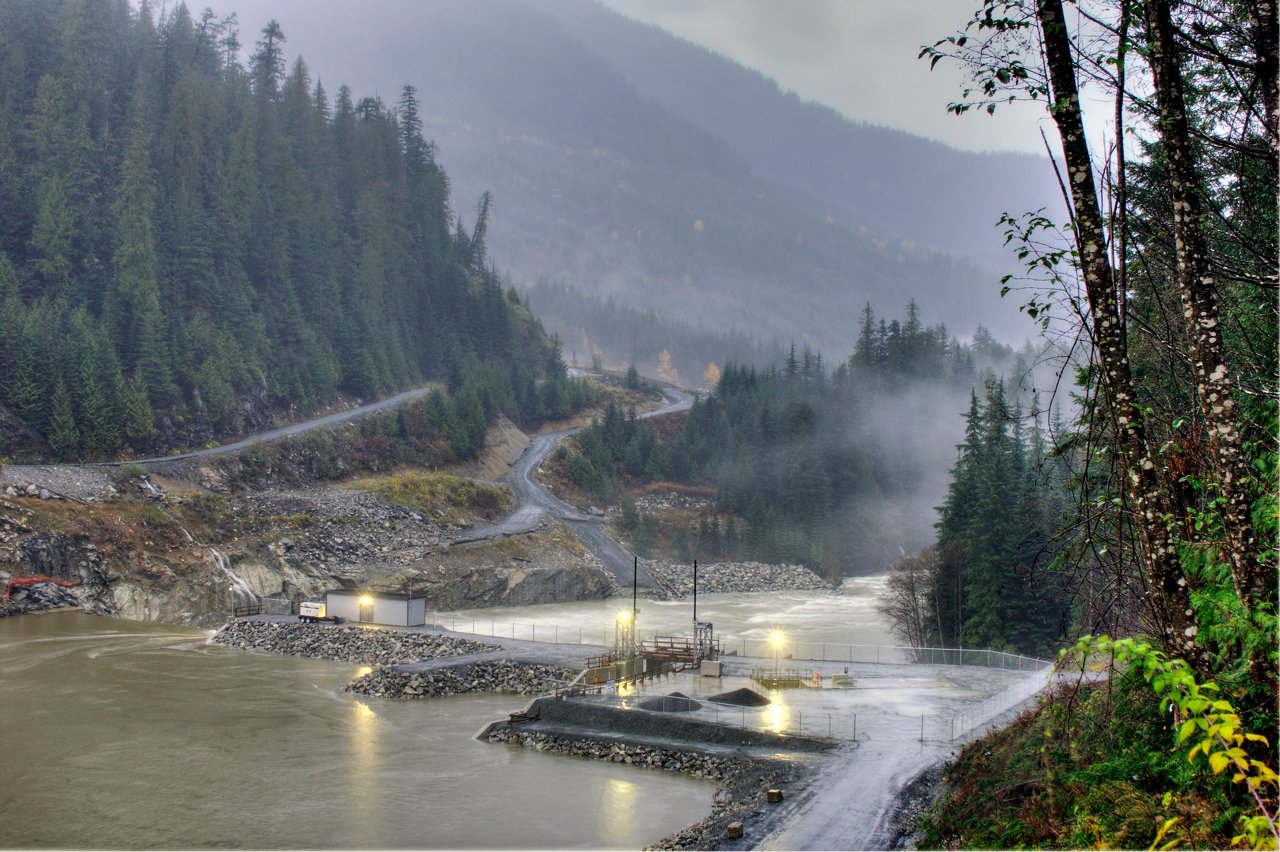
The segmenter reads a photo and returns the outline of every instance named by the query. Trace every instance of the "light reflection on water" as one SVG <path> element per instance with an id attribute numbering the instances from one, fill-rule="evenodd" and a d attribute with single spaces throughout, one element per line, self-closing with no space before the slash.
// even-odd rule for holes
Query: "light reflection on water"
<path id="1" fill-rule="evenodd" d="M 771 692 L 771 698 L 774 702 L 764 710 L 767 717 L 766 726 L 769 731 L 776 733 L 783 733 L 791 727 L 791 716 L 790 707 L 784 703 L 780 703 L 780 696 L 777 690 Z"/>
<path id="2" fill-rule="evenodd" d="M 886 579 L 883 575 L 848 579 L 837 593 L 799 591 L 743 594 L 699 594 L 697 620 L 714 622 L 717 637 L 726 641 L 745 640 L 766 641 L 771 630 L 782 630 L 789 644 L 782 654 L 794 654 L 797 643 L 840 643 L 852 645 L 893 645 L 884 617 L 874 607 Z M 614 626 L 622 596 L 604 600 L 528 606 L 460 610 L 441 614 L 442 625 L 459 631 L 520 638 L 611 646 L 614 640 Z M 637 638 L 692 634 L 693 602 L 691 598 L 677 601 L 640 600 L 636 631 Z M 630 610 L 630 592 L 625 595 L 626 610 Z"/>
<path id="3" fill-rule="evenodd" d="M 523 697 L 478 695 L 420 701 L 358 700 L 340 689 L 358 670 L 351 665 L 253 653 L 201 644 L 203 633 L 168 626 L 136 624 L 72 613 L 0 619 L 4 675 L 0 680 L 0 718 L 8 735 L 0 773 L 0 846 L 15 848 L 639 848 L 709 814 L 712 785 L 684 776 L 479 742 L 473 736 L 482 725 L 524 705 Z"/>

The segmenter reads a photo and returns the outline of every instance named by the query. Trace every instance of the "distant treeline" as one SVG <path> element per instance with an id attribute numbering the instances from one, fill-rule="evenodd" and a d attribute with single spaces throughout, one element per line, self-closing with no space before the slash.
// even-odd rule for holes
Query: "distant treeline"
<path id="1" fill-rule="evenodd" d="M 101 456 L 194 443 L 259 427 L 278 414 L 315 408 L 342 395 L 368 398 L 436 378 L 500 404 L 525 420 L 566 413 L 580 392 L 568 384 L 556 349 L 512 292 L 505 293 L 486 261 L 487 195 L 468 230 L 448 207 L 449 182 L 423 135 L 417 93 L 407 85 L 394 106 L 340 88 L 332 99 L 299 59 L 286 73 L 282 50 L 285 34 L 273 20 L 261 33 L 246 68 L 234 18 L 193 17 L 182 3 L 156 21 L 148 4 L 15 0 L 0 4 L 0 244 L 0 401 L 44 436 L 57 457 Z"/>
<path id="2" fill-rule="evenodd" d="M 603 299 L 562 284 L 543 280 L 524 292 L 526 301 L 551 330 L 560 335 L 569 354 L 585 365 L 597 362 L 604 366 L 635 365 L 644 375 L 657 375 L 660 370 L 675 370 L 674 374 L 663 377 L 691 387 L 702 386 L 709 367 L 714 364 L 717 370 L 727 362 L 760 367 L 782 362 L 786 352 L 775 340 L 765 341 L 744 331 L 723 332 L 619 303 L 611 297 Z M 669 365 L 663 365 L 662 352 L 669 354 Z"/>
<path id="3" fill-rule="evenodd" d="M 854 354 L 830 371 L 819 354 L 791 350 L 780 366 L 765 369 L 727 364 L 713 393 L 695 403 L 677 437 L 665 447 L 658 442 L 650 424 L 613 409 L 577 437 L 576 449 L 564 457 L 567 474 L 578 486 L 606 500 L 624 483 L 660 480 L 715 484 L 718 511 L 702 519 L 697 529 L 667 531 L 676 557 L 711 559 L 738 558 L 777 562 L 801 562 L 832 577 L 888 567 L 887 552 L 905 531 L 878 529 L 886 507 L 916 499 L 930 459 L 898 446 L 902 429 L 934 433 L 934 424 L 918 421 L 901 409 L 905 398 L 938 400 L 938 416 L 952 416 L 947 407 L 977 384 L 997 380 L 976 371 L 975 362 L 988 363 L 994 355 L 1007 365 L 1014 353 L 982 334 L 980 344 L 962 345 L 940 327 L 922 327 L 913 302 L 904 321 L 881 322 L 868 307 L 863 313 L 862 331 Z M 932 517 L 913 524 L 927 529 Z"/>

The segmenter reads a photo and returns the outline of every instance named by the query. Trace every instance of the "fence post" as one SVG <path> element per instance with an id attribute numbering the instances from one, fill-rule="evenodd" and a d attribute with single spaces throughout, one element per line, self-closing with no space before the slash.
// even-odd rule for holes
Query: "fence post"
<path id="1" fill-rule="evenodd" d="M 925 717 L 922 713 L 921 718 L 921 726 L 920 741 L 923 742 L 924 740 L 924 731 Z"/>

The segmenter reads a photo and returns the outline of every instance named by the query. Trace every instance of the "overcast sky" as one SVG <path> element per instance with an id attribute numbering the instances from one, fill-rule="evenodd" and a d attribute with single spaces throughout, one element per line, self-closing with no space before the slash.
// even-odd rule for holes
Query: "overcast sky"
<path id="1" fill-rule="evenodd" d="M 632 18 L 651 23 L 755 69 L 776 80 L 783 89 L 834 108 L 851 119 L 890 126 L 970 150 L 1016 150 L 1043 154 L 1037 123 L 1048 118 L 1038 105 L 1018 104 L 997 111 L 995 117 L 970 113 L 959 117 L 946 112 L 947 104 L 960 98 L 964 79 L 958 68 L 943 61 L 931 74 L 928 61 L 917 59 L 920 47 L 963 28 L 977 4 L 975 0 L 601 0 L 604 4 Z"/>

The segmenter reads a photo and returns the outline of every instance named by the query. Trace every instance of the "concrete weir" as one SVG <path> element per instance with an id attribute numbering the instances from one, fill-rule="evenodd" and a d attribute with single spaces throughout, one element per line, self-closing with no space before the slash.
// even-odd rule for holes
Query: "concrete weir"
<path id="1" fill-rule="evenodd" d="M 542 697 L 534 700 L 516 716 L 527 721 L 499 720 L 486 725 L 476 736 L 485 741 L 494 730 L 517 724 L 521 727 L 584 739 L 597 739 L 611 743 L 621 742 L 648 743 L 679 743 L 683 748 L 716 750 L 737 749 L 773 754 L 784 752 L 822 753 L 842 745 L 834 740 L 817 737 L 788 735 L 712 723 L 663 712 L 614 707 L 588 695 L 565 698 Z"/>

